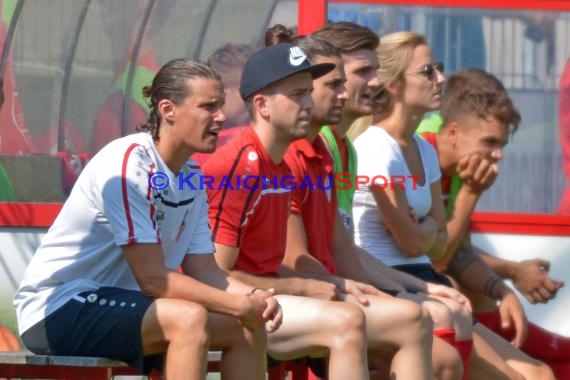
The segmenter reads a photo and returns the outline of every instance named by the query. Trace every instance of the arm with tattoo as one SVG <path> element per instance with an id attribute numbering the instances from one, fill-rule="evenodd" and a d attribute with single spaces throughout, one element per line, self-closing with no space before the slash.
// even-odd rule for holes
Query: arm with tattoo
<path id="1" fill-rule="evenodd" d="M 469 238 L 468 233 L 453 255 L 446 268 L 446 272 L 454 278 L 463 287 L 468 290 L 483 294 L 496 300 L 501 300 L 507 293 L 511 291 L 501 278 L 494 273 L 491 269 L 474 251 Z"/>

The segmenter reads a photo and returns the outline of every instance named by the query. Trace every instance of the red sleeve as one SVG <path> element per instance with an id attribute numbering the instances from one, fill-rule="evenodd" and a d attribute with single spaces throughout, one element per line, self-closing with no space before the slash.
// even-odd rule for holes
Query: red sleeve
<path id="1" fill-rule="evenodd" d="M 248 154 L 255 151 L 252 147 L 243 147 L 233 159 L 224 155 L 213 155 L 204 166 L 204 180 L 212 184 L 205 186 L 208 194 L 209 208 L 208 216 L 212 233 L 212 238 L 214 242 L 234 247 L 239 247 L 244 230 L 247 226 L 247 215 L 252 206 L 256 191 L 255 181 L 259 178 L 259 160 L 252 161 L 248 159 Z"/>

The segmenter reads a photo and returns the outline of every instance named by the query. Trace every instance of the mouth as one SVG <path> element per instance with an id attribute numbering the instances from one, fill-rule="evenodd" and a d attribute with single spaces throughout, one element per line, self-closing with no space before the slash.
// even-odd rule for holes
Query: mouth
<path id="1" fill-rule="evenodd" d="M 205 133 L 209 136 L 215 137 L 217 138 L 220 132 L 219 128 L 214 130 L 210 130 Z"/>

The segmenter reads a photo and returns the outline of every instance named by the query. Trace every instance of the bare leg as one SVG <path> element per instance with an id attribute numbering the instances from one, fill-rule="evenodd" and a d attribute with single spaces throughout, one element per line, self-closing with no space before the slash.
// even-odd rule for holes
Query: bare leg
<path id="1" fill-rule="evenodd" d="M 208 314 L 205 308 L 197 304 L 181 300 L 169 299 L 157 299 L 148 309 L 143 318 L 141 329 L 142 342 L 145 355 L 166 352 L 166 360 L 164 374 L 167 379 L 204 379 L 206 372 L 208 345 L 208 335 L 207 330 Z"/>
<path id="2" fill-rule="evenodd" d="M 530 357 L 521 351 L 515 348 L 501 337 L 494 333 L 484 326 L 479 323 L 474 326 L 474 338 L 479 338 L 474 341 L 474 345 L 476 354 L 472 356 L 472 362 L 474 366 L 478 367 L 482 363 L 492 363 L 505 374 L 509 376 L 504 378 L 511 379 L 542 380 L 555 380 L 555 377 L 549 367 L 537 360 Z M 480 379 L 484 377 L 471 376 L 470 370 L 470 378 L 475 379 Z M 493 356 L 499 356 L 499 361 Z"/>
<path id="3" fill-rule="evenodd" d="M 432 322 L 427 312 L 419 305 L 413 302 L 392 297 L 367 296 L 370 302 L 369 306 L 361 306 L 354 297 L 347 295 L 346 300 L 351 303 L 359 305 L 366 315 L 366 328 L 369 348 L 374 348 L 383 345 L 397 350 L 392 359 L 390 376 L 399 379 L 433 379 L 432 356 Z"/>
<path id="4" fill-rule="evenodd" d="M 329 355 L 329 380 L 348 379 L 368 379 L 368 368 L 366 356 L 365 322 L 364 315 L 360 309 L 347 303 L 325 301 L 313 298 L 278 295 L 277 298 L 283 310 L 283 322 L 279 329 L 273 333 L 268 335 L 268 351 L 273 358 L 280 360 L 286 360 L 308 355 L 316 357 Z"/>
<path id="5" fill-rule="evenodd" d="M 457 350 L 449 344 L 436 336 L 433 337 L 432 354 L 432 365 L 435 378 L 439 380 L 460 380 L 463 374 L 463 367 L 461 363 L 461 358 Z"/>
<path id="6" fill-rule="evenodd" d="M 221 378 L 224 380 L 236 379 L 234 380 L 247 379 L 265 379 L 266 369 L 267 365 L 266 360 L 266 346 L 267 342 L 265 330 L 264 329 L 254 333 L 243 327 L 237 319 L 220 314 L 210 313 L 209 318 L 208 325 L 210 337 L 210 347 L 214 349 L 220 349 L 223 351 L 221 365 Z"/>
<path id="7" fill-rule="evenodd" d="M 461 304 L 449 298 L 441 297 L 434 296 L 429 298 L 440 302 L 447 306 L 451 313 L 453 320 L 454 326 L 456 333 L 456 340 L 463 340 L 472 339 L 472 334 L 473 322 L 472 315 L 471 311 Z"/>
<path id="8" fill-rule="evenodd" d="M 398 296 L 405 299 L 410 299 L 420 303 L 428 310 L 434 322 L 434 328 L 439 328 L 454 327 L 456 335 L 456 340 L 464 340 L 472 338 L 472 316 L 468 309 L 452 299 L 441 297 L 435 297 L 418 294 L 411 294 L 405 293 Z"/>

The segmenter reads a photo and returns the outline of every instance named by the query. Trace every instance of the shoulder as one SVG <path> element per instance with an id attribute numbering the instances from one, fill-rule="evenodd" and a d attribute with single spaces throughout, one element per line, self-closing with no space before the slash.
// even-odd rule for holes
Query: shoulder
<path id="1" fill-rule="evenodd" d="M 364 149 L 373 148 L 381 144 L 384 146 L 390 146 L 392 141 L 393 141 L 387 132 L 383 128 L 373 126 L 368 128 L 352 142 L 356 149 Z"/>
<path id="2" fill-rule="evenodd" d="M 260 165 L 261 155 L 255 142 L 249 139 L 239 136 L 216 151 L 208 161 L 202 167 L 204 174 L 209 175 L 225 174 L 228 175 L 253 175 L 259 173 L 260 169 Z"/>
<path id="3" fill-rule="evenodd" d="M 353 143 L 355 149 L 359 157 L 390 157 L 398 154 L 400 150 L 399 146 L 387 132 L 382 127 L 370 127 L 362 134 L 355 139 Z"/>
<path id="4" fill-rule="evenodd" d="M 137 174 L 140 170 L 145 173 L 156 170 L 157 164 L 155 161 L 154 145 L 149 143 L 143 134 L 135 134 L 126 136 L 112 141 L 99 151 L 90 161 L 83 171 L 97 180 L 102 181 L 106 178 L 112 178 L 118 176 L 126 176 L 130 173 Z"/>
<path id="5" fill-rule="evenodd" d="M 290 169 L 294 173 L 298 173 L 302 170 L 305 170 L 306 164 L 303 151 L 297 141 L 291 144 L 285 153 L 284 160 L 286 164 Z"/>
<path id="6" fill-rule="evenodd" d="M 441 128 L 443 124 L 443 119 L 439 113 L 432 113 L 429 117 L 425 117 L 421 122 L 416 131 L 417 134 L 432 133 L 438 133 Z"/>

